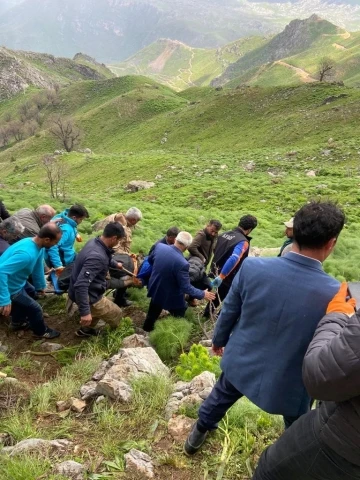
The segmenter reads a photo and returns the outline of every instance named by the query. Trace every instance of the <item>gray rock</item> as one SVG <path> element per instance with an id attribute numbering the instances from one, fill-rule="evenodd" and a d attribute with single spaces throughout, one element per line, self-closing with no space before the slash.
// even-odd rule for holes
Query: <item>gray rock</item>
<path id="1" fill-rule="evenodd" d="M 56 408 L 58 412 L 62 412 L 70 409 L 71 405 L 70 401 L 60 401 L 56 402 Z"/>
<path id="2" fill-rule="evenodd" d="M 61 463 L 55 466 L 53 470 L 55 474 L 61 475 L 66 477 L 72 480 L 84 480 L 86 471 L 83 465 L 77 462 L 69 460 Z"/>
<path id="3" fill-rule="evenodd" d="M 39 439 L 33 438 L 35 439 L 27 439 L 20 442 L 15 445 L 16 446 L 4 447 L 1 452 L 9 455 L 14 456 L 32 453 L 38 453 L 43 455 L 47 455 L 50 451 L 54 451 L 58 453 L 63 453 L 72 446 L 72 442 L 68 440 L 64 439 L 54 440 L 49 440 Z"/>
<path id="4" fill-rule="evenodd" d="M 212 347 L 212 340 L 210 339 L 205 339 L 207 340 L 202 340 L 198 343 L 200 343 L 200 345 L 207 347 Z"/>
<path id="5" fill-rule="evenodd" d="M 212 389 L 215 384 L 216 380 L 215 375 L 212 373 L 206 371 L 204 372 L 194 378 L 190 383 L 190 392 L 193 394 L 198 394 L 201 396 L 200 394 L 206 390 L 207 391 Z"/>
<path id="6" fill-rule="evenodd" d="M 96 390 L 97 382 L 93 381 L 89 381 L 80 388 L 80 393 L 82 401 L 83 400 L 87 400 L 93 398 L 97 396 Z"/>
<path id="7" fill-rule="evenodd" d="M 182 415 L 175 417 L 170 419 L 168 423 L 168 431 L 171 436 L 177 441 L 181 442 L 185 441 L 192 427 L 195 422 L 195 420 Z"/>
<path id="8" fill-rule="evenodd" d="M 307 172 L 306 175 L 306 176 L 311 177 L 316 177 L 316 172 L 313 170 L 311 170 Z"/>
<path id="9" fill-rule="evenodd" d="M 64 348 L 63 345 L 55 343 L 47 342 L 45 342 L 41 344 L 40 349 L 41 351 L 50 353 L 58 351 Z"/>
<path id="10" fill-rule="evenodd" d="M 150 456 L 140 451 L 135 449 L 131 449 L 130 452 L 125 455 L 126 469 L 128 471 L 134 471 L 143 474 L 144 477 L 149 478 L 154 478 L 154 467 L 152 462 Z"/>
<path id="11" fill-rule="evenodd" d="M 96 392 L 97 394 L 106 396 L 114 400 L 121 401 L 119 402 L 125 403 L 130 402 L 132 394 L 132 389 L 127 383 L 110 378 L 104 378 L 97 383 Z"/>
<path id="12" fill-rule="evenodd" d="M 91 149 L 87 148 L 86 147 L 83 151 L 83 153 L 88 154 L 92 154 L 93 153 Z"/>
<path id="13" fill-rule="evenodd" d="M 141 348 L 150 347 L 149 339 L 142 335 L 134 334 L 128 337 L 127 337 L 123 340 L 122 347 L 125 348 Z"/>
<path id="14" fill-rule="evenodd" d="M 108 362 L 106 361 L 102 361 L 98 369 L 94 374 L 92 377 L 92 380 L 97 381 L 99 381 L 105 374 L 108 367 Z"/>
<path id="15" fill-rule="evenodd" d="M 179 381 L 175 383 L 174 390 L 175 392 L 180 391 L 182 391 L 189 388 L 190 384 L 191 383 L 180 381 Z"/>
<path id="16" fill-rule="evenodd" d="M 96 399 L 95 403 L 100 403 L 106 400 L 106 397 L 102 395 L 100 396 Z"/>
<path id="17" fill-rule="evenodd" d="M 133 193 L 138 191 L 143 190 L 149 189 L 155 187 L 155 183 L 154 182 L 150 182 L 138 180 L 134 180 L 129 182 L 126 188 L 127 191 Z"/>
<path id="18" fill-rule="evenodd" d="M 86 407 L 86 402 L 77 398 L 72 397 L 70 400 L 70 406 L 71 410 L 77 413 L 82 413 Z"/>

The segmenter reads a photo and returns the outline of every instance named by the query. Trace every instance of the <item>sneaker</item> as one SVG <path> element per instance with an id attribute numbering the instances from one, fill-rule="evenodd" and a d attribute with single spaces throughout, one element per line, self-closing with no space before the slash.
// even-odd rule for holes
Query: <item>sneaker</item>
<path id="1" fill-rule="evenodd" d="M 52 329 L 49 327 L 47 327 L 45 333 L 42 335 L 36 335 L 35 333 L 35 337 L 40 338 L 47 339 L 51 339 L 56 338 L 60 336 L 60 332 L 54 329 Z"/>
<path id="2" fill-rule="evenodd" d="M 207 431 L 203 433 L 198 429 L 198 425 L 196 421 L 184 445 L 184 450 L 187 455 L 194 455 L 201 447 L 205 441 L 209 432 Z"/>
<path id="3" fill-rule="evenodd" d="M 75 332 L 75 335 L 79 337 L 84 337 L 99 336 L 102 330 L 89 327 L 81 327 L 80 329 Z"/>
<path id="4" fill-rule="evenodd" d="M 9 326 L 10 330 L 14 331 L 14 332 L 22 330 L 27 330 L 31 327 L 30 326 L 29 322 L 25 321 L 21 323 L 11 323 Z"/>

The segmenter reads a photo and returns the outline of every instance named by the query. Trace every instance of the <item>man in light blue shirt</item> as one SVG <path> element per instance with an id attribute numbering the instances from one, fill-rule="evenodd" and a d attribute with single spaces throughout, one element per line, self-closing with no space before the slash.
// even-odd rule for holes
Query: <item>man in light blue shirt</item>
<path id="1" fill-rule="evenodd" d="M 29 295 L 29 291 L 25 287 L 30 274 L 36 292 L 44 292 L 46 285 L 43 266 L 44 260 L 44 252 L 45 248 L 50 248 L 58 243 L 61 238 L 61 231 L 57 225 L 53 223 L 48 223 L 41 228 L 39 234 L 33 238 L 26 238 L 16 243 L 7 249 L 0 258 L 0 315 L 8 316 L 12 315 L 12 320 L 11 329 L 16 330 L 30 328 L 37 337 L 46 338 L 48 339 L 58 337 L 60 333 L 50 328 L 45 324 L 42 310 L 39 304 Z"/>

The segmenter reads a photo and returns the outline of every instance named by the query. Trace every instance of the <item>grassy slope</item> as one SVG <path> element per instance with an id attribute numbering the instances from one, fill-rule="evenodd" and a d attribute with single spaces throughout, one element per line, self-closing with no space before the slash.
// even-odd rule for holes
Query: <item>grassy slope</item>
<path id="1" fill-rule="evenodd" d="M 192 48 L 179 42 L 173 42 L 169 40 L 162 40 L 155 42 L 142 50 L 124 62 L 110 66 L 111 70 L 118 76 L 131 75 L 145 75 L 178 90 L 182 90 L 190 86 L 195 85 L 202 86 L 209 85 L 214 78 L 221 75 L 229 64 L 234 62 L 251 50 L 258 47 L 264 43 L 266 39 L 259 37 L 253 37 L 236 41 L 217 49 L 208 49 Z M 162 56 L 166 56 L 166 61 L 160 71 L 153 66 L 157 59 L 162 58 Z"/>

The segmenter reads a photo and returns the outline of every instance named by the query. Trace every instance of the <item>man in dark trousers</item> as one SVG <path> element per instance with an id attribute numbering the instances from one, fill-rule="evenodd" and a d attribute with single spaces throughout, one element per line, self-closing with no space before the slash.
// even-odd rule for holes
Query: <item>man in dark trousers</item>
<path id="1" fill-rule="evenodd" d="M 251 237 L 248 235 L 257 227 L 257 218 L 251 215 L 246 215 L 240 218 L 238 227 L 226 232 L 219 236 L 215 250 L 211 266 L 211 270 L 212 274 L 215 278 L 212 283 L 212 287 L 218 289 L 218 295 L 212 304 L 208 304 L 204 313 L 204 317 L 210 318 L 210 308 L 214 309 L 219 306 L 219 297 L 222 302 L 229 292 L 233 279 L 240 268 L 244 259 L 248 256 L 249 252 Z"/>
<path id="2" fill-rule="evenodd" d="M 331 480 L 360 479 L 360 312 L 355 313 L 355 299 L 348 299 L 347 283 L 343 284 L 328 306 L 326 315 L 320 322 L 304 359 L 303 370 L 304 383 L 310 395 L 322 401 L 320 407 L 304 415 L 287 430 L 272 447 L 271 445 L 262 455 L 252 480 Z"/>
<path id="3" fill-rule="evenodd" d="M 170 246 L 159 243 L 149 257 L 149 262 L 152 267 L 152 271 L 149 282 L 148 289 L 148 295 L 151 299 L 149 308 L 143 328 L 146 331 L 151 331 L 162 310 L 168 310 L 173 317 L 183 317 L 187 308 L 184 297 L 186 293 L 198 299 L 214 300 L 215 295 L 207 290 L 203 291 L 192 287 L 190 283 L 189 270 L 189 265 L 183 254 L 192 242 L 192 236 L 187 232 L 180 232 L 177 237 L 174 245 Z"/>
<path id="4" fill-rule="evenodd" d="M 205 440 L 208 432 L 215 429 L 230 407 L 243 396 L 268 413 L 283 415 L 286 428 L 301 416 L 309 411 L 311 400 L 305 388 L 302 378 L 302 363 L 318 323 L 325 313 L 328 304 L 339 288 L 339 282 L 325 273 L 322 268 L 322 263 L 332 252 L 345 221 L 344 213 L 333 204 L 312 202 L 301 208 L 296 214 L 294 220 L 294 241 L 293 250 L 283 257 L 267 258 L 251 257 L 245 260 L 231 287 L 216 325 L 213 338 L 213 353 L 220 355 L 224 352 L 221 364 L 222 373 L 212 391 L 199 410 L 199 419 L 192 430 L 185 444 L 185 452 L 192 455 L 199 449 Z"/>
<path id="5" fill-rule="evenodd" d="M 72 307 L 74 302 L 78 306 L 81 328 L 75 333 L 81 337 L 95 336 L 100 332 L 94 328 L 100 319 L 115 329 L 119 325 L 122 315 L 121 308 L 114 303 L 110 301 L 104 294 L 107 288 L 107 276 L 110 265 L 113 268 L 122 268 L 122 264 L 112 259 L 113 249 L 125 235 L 124 227 L 119 222 L 110 222 L 105 226 L 102 236 L 89 240 L 80 252 L 76 257 L 72 271 L 68 294 L 69 298 L 67 306 L 68 314 L 71 316 Z"/>

